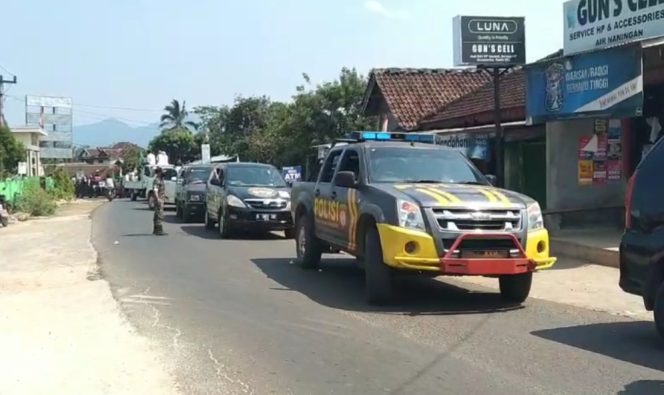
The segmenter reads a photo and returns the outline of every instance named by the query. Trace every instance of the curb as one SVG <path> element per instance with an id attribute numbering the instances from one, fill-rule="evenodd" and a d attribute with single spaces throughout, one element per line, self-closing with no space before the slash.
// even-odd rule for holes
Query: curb
<path id="1" fill-rule="evenodd" d="M 553 256 L 557 256 L 576 259 L 589 262 L 595 264 L 615 268 L 619 268 L 619 252 L 614 250 L 580 244 L 572 241 L 563 240 L 552 238 L 550 242 L 551 251 Z"/>

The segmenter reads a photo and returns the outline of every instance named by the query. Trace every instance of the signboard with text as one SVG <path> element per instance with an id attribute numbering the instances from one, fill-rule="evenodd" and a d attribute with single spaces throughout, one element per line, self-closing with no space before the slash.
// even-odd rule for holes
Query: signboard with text
<path id="1" fill-rule="evenodd" d="M 570 55 L 576 53 L 610 47 L 657 37 L 664 36 L 664 2 L 657 0 L 571 0 L 564 3 L 564 55 Z"/>
<path id="2" fill-rule="evenodd" d="M 436 142 L 438 144 L 453 148 L 465 154 L 469 158 L 490 161 L 491 157 L 490 153 L 489 134 L 476 134 L 470 133 L 468 134 L 441 134 L 437 135 Z"/>
<path id="3" fill-rule="evenodd" d="M 302 181 L 302 166 L 287 166 L 282 168 L 282 175 L 285 181 L 289 184 L 293 184 L 294 182 L 298 182 Z"/>
<path id="4" fill-rule="evenodd" d="M 643 82 L 641 48 L 637 46 L 629 46 L 560 58 L 533 64 L 526 67 L 527 80 L 526 101 L 527 120 L 529 124 L 538 123 L 550 120 L 605 116 L 614 118 L 641 116 L 643 105 Z"/>
<path id="5" fill-rule="evenodd" d="M 470 16 L 458 16 L 453 19 L 454 61 L 455 66 L 481 65 L 486 66 L 511 66 L 525 64 L 526 59 L 525 42 L 525 25 L 523 17 L 492 17 Z"/>

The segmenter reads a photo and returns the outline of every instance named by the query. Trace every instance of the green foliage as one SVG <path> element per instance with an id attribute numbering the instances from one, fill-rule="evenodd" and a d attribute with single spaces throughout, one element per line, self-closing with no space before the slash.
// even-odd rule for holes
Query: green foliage
<path id="1" fill-rule="evenodd" d="M 193 110 L 202 119 L 201 128 L 209 137 L 212 154 L 239 155 L 242 161 L 257 161 L 271 163 L 277 166 L 304 164 L 311 151 L 311 145 L 330 142 L 350 131 L 371 129 L 376 121 L 362 115 L 361 108 L 364 92 L 366 88 L 366 79 L 355 70 L 343 68 L 337 80 L 312 87 L 308 74 L 303 74 L 305 85 L 296 87 L 296 93 L 290 103 L 273 102 L 265 96 L 244 98 L 237 97 L 232 107 L 198 107 Z"/>
<path id="2" fill-rule="evenodd" d="M 53 196 L 40 187 L 38 180 L 33 181 L 25 184 L 22 194 L 17 198 L 15 207 L 17 211 L 24 212 L 34 216 L 46 216 L 54 214 L 57 207 Z"/>
<path id="3" fill-rule="evenodd" d="M 75 187 L 74 183 L 67 173 L 61 168 L 57 168 L 51 176 L 54 182 L 54 188 L 51 190 L 49 192 L 52 197 L 57 200 L 72 200 L 75 195 Z"/>
<path id="4" fill-rule="evenodd" d="M 162 150 L 168 154 L 170 162 L 174 164 L 180 164 L 189 162 L 197 158 L 199 154 L 200 148 L 196 143 L 193 133 L 189 130 L 185 128 L 177 128 L 164 131 L 153 139 L 149 144 L 149 150 L 153 152 L 158 150 Z"/>
<path id="5" fill-rule="evenodd" d="M 186 120 L 188 116 L 188 112 L 186 109 L 186 104 L 184 100 L 181 105 L 179 101 L 173 98 L 172 103 L 164 107 L 165 114 L 162 115 L 160 119 L 161 120 L 160 127 L 164 130 L 183 129 L 190 127 L 196 130 L 198 126 L 196 123 Z"/>
<path id="6" fill-rule="evenodd" d="M 4 127 L 0 127 L 0 178 L 3 178 L 11 174 L 15 174 L 18 166 L 18 162 L 25 160 L 26 154 L 25 148 L 21 142 L 16 139 L 8 128 Z"/>
<path id="7" fill-rule="evenodd" d="M 127 147 L 123 151 L 123 158 L 122 169 L 124 173 L 131 171 L 140 167 L 142 159 L 144 155 L 144 150 L 137 146 L 132 146 Z"/>

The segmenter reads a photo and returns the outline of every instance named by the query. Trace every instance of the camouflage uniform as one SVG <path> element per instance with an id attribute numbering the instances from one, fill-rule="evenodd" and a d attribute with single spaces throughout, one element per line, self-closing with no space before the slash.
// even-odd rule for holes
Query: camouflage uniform
<path id="1" fill-rule="evenodd" d="M 165 185 L 162 176 L 156 176 L 153 185 L 153 190 L 155 194 L 155 204 L 153 220 L 154 229 L 153 232 L 156 235 L 161 235 L 165 234 L 163 230 L 164 209 L 165 191 Z"/>

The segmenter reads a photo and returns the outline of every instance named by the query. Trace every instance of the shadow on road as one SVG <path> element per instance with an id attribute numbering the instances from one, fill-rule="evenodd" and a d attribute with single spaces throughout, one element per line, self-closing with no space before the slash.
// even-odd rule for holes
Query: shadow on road
<path id="1" fill-rule="evenodd" d="M 641 380 L 629 384 L 625 386 L 624 390 L 617 393 L 617 395 L 645 395 L 664 394 L 664 381 L 652 380 Z"/>
<path id="2" fill-rule="evenodd" d="M 319 270 L 303 270 L 289 258 L 279 259 L 252 259 L 253 263 L 269 277 L 280 284 L 285 288 L 275 288 L 274 291 L 298 291 L 316 302 L 330 307 L 355 311 L 377 311 L 401 315 L 443 315 L 478 314 L 505 312 L 523 308 L 523 306 L 506 303 L 499 294 L 473 292 L 423 276 L 401 276 L 397 278 L 395 291 L 398 297 L 392 306 L 371 306 L 366 303 L 364 292 L 364 275 L 362 270 L 356 267 L 353 259 L 326 259 Z"/>
<path id="3" fill-rule="evenodd" d="M 619 322 L 594 324 L 561 328 L 550 329 L 532 332 L 536 336 L 571 346 L 656 370 L 664 371 L 664 348 L 662 340 L 658 337 L 652 322 L 642 321 L 627 321 Z M 649 392 L 653 394 L 664 392 Z"/>

